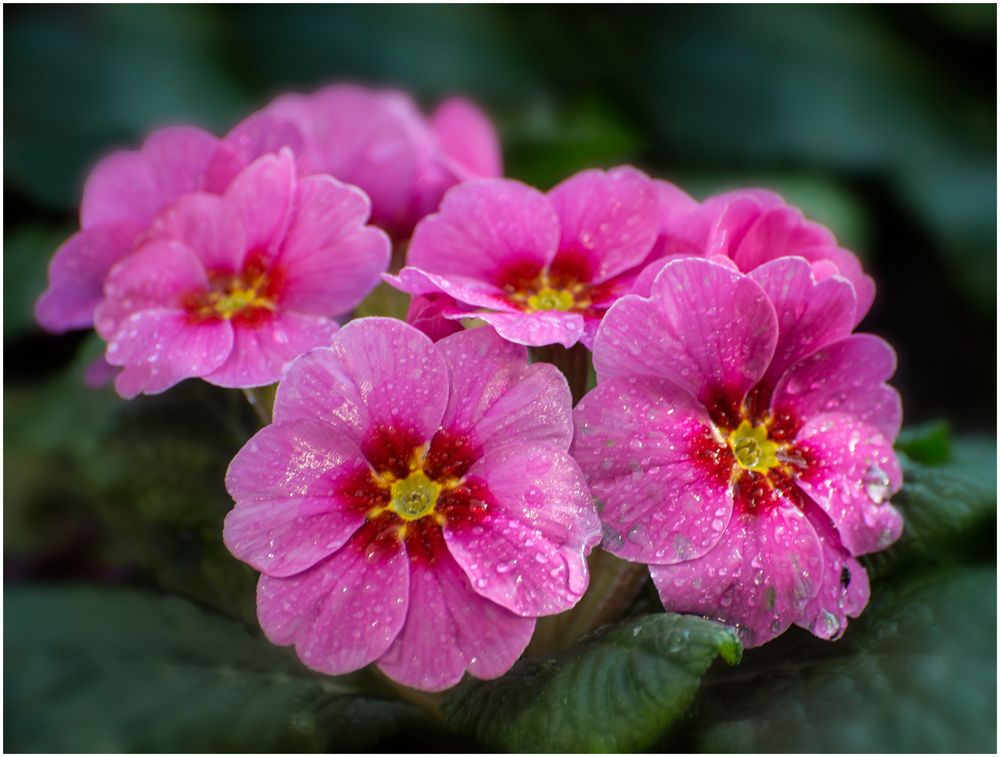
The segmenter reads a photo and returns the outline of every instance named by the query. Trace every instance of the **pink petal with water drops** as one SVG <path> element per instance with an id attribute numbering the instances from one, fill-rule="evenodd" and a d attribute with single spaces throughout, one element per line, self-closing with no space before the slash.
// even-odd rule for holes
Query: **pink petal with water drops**
<path id="1" fill-rule="evenodd" d="M 226 488 L 237 504 L 226 516 L 223 533 L 225 544 L 233 555 L 260 571 L 273 576 L 290 576 L 309 568 L 341 547 L 364 524 L 366 513 L 344 488 L 351 480 L 371 474 L 371 469 L 356 445 L 333 428 L 316 420 L 300 419 L 267 426 L 256 434 L 235 456 L 226 473 Z"/>
<path id="2" fill-rule="evenodd" d="M 309 668 L 332 675 L 339 675 L 359 669 L 381 657 L 399 634 L 407 614 L 409 587 L 409 563 L 401 542 L 397 539 L 373 540 L 368 530 L 362 529 L 343 547 L 330 557 L 304 572 L 288 577 L 262 576 L 258 584 L 257 599 L 258 618 L 265 634 L 272 642 L 282 645 L 294 644 L 299 657 Z"/>
<path id="3" fill-rule="evenodd" d="M 777 337 L 777 320 L 774 309 L 761 288 L 749 278 L 714 262 L 695 258 L 682 258 L 667 264 L 654 281 L 650 300 L 631 295 L 622 298 L 609 309 L 595 340 L 594 362 L 599 382 L 619 376 L 643 375 L 667 377 L 705 402 L 711 395 L 722 394 L 735 403 L 763 376 L 772 357 Z"/>
<path id="4" fill-rule="evenodd" d="M 35 305 L 35 315 L 40 324 L 48 331 L 59 333 L 73 329 L 89 327 L 93 322 L 94 310 L 103 297 L 103 283 L 110 269 L 131 251 L 132 241 L 140 229 L 136 225 L 120 223 L 95 227 L 75 233 L 57 250 L 49 266 L 49 285 Z"/>
<path id="5" fill-rule="evenodd" d="M 246 249 L 246 237 L 240 215 L 232 204 L 217 196 L 203 193 L 192 193 L 168 205 L 154 220 L 149 232 L 152 237 L 181 243 L 196 254 L 208 271 L 236 272 L 241 269 Z"/>
<path id="6" fill-rule="evenodd" d="M 447 337 L 436 345 L 451 367 L 452 389 L 441 426 L 446 430 L 470 437 L 479 448 L 486 449 L 511 441 L 549 443 L 565 451 L 572 440 L 572 400 L 566 380 L 554 365 L 543 363 L 529 364 L 525 348 L 502 339 L 490 328 L 475 328 Z"/>
<path id="7" fill-rule="evenodd" d="M 803 610 L 819 590 L 823 567 L 822 547 L 815 531 L 802 512 L 791 503 L 783 502 L 759 512 L 737 508 L 721 539 L 713 549 L 702 557 L 673 565 L 650 565 L 650 572 L 666 611 L 697 614 L 737 627 L 745 647 L 758 646 L 778 636 L 800 617 Z"/>
<path id="8" fill-rule="evenodd" d="M 514 343 L 529 346 L 542 346 L 552 344 L 560 344 L 568 349 L 584 337 L 584 317 L 581 313 L 550 311 L 508 313 L 504 312 L 476 312 L 469 315 L 460 314 L 448 315 L 449 319 L 471 317 L 485 322 L 492 326 L 500 336 Z"/>
<path id="9" fill-rule="evenodd" d="M 899 537 L 903 525 L 901 516 L 889 503 L 890 497 L 901 489 L 902 473 L 890 440 L 877 430 L 848 415 L 831 413 L 813 417 L 801 429 L 795 439 L 796 448 L 806 456 L 806 467 L 797 476 L 799 485 L 829 516 L 838 532 L 845 547 L 855 556 L 883 550 Z"/>
<path id="10" fill-rule="evenodd" d="M 836 639 L 842 636 L 847 627 L 849 617 L 858 617 L 867 605 L 870 597 L 870 587 L 867 573 L 864 568 L 842 545 L 839 536 L 830 523 L 828 518 L 811 501 L 805 510 L 820 539 L 824 557 L 823 573 L 819 591 L 802 612 L 802 617 L 796 623 L 819 637 L 826 639 Z"/>
<path id="11" fill-rule="evenodd" d="M 513 266 L 534 266 L 539 269 L 550 262 L 555 254 L 559 238 L 559 222 L 552 204 L 544 194 L 522 183 L 507 179 L 485 179 L 467 182 L 452 189 L 445 196 L 438 213 L 425 218 L 415 231 L 407 254 L 407 264 L 431 274 L 458 275 L 496 284 L 502 275 Z"/>
<path id="12" fill-rule="evenodd" d="M 438 428 L 447 403 L 449 380 L 447 363 L 425 335 L 401 321 L 387 318 L 366 318 L 351 322 L 339 330 L 330 348 L 318 349 L 301 356 L 289 368 L 277 392 L 274 409 L 275 421 L 301 417 L 318 418 L 339 429 L 359 445 L 379 426 L 397 429 L 405 428 L 421 439 L 429 440 Z"/>
<path id="13" fill-rule="evenodd" d="M 358 188 L 345 185 L 328 176 L 312 176 L 298 182 L 295 207 L 281 251 L 280 262 L 283 271 L 282 286 L 282 305 L 298 311 L 326 315 L 346 312 L 354 307 L 378 284 L 380 275 L 388 267 L 391 251 L 390 239 L 381 230 L 364 225 L 370 215 L 371 203 Z"/>
<path id="14" fill-rule="evenodd" d="M 413 223 L 414 186 L 422 168 L 432 153 L 431 136 L 418 109 L 410 97 L 402 92 L 387 90 L 375 91 L 351 85 L 339 84 L 318 91 L 310 100 L 313 122 L 310 138 L 317 157 L 316 172 L 327 173 L 347 183 L 359 186 L 371 197 L 375 222 L 398 234 L 407 234 Z"/>
<path id="15" fill-rule="evenodd" d="M 443 530 L 449 550 L 468 577 L 475 592 L 523 617 L 557 614 L 575 605 L 588 587 L 586 556 L 599 538 L 599 523 L 583 475 L 575 461 L 557 447 L 513 442 L 484 455 L 470 469 L 465 478 L 476 487 L 486 488 L 486 513 L 481 517 L 457 520 L 449 518 Z"/>
<path id="16" fill-rule="evenodd" d="M 186 311 L 174 309 L 150 309 L 133 314 L 125 320 L 108 344 L 106 355 L 109 364 L 124 368 L 115 381 L 116 391 L 128 400 L 140 393 L 157 394 L 186 378 L 202 376 L 211 372 L 224 362 L 232 349 L 233 339 L 232 327 L 225 321 L 210 321 L 202 323 L 191 323 Z"/>
<path id="17" fill-rule="evenodd" d="M 227 360 L 217 369 L 203 378 L 210 383 L 220 386 L 234 388 L 262 386 L 274 383 L 282 378 L 285 369 L 292 360 L 313 348 L 328 346 L 339 327 L 336 321 L 325 317 L 281 311 L 261 323 L 247 324 L 235 322 L 233 326 L 234 339 L 233 348 Z"/>
<path id="18" fill-rule="evenodd" d="M 143 225 L 152 219 L 164 204 L 182 195 L 202 188 L 207 167 L 220 144 L 217 138 L 195 127 L 170 127 L 152 132 L 140 151 L 118 151 L 103 158 L 88 176 L 81 205 L 81 224 L 84 229 L 103 224 L 124 222 Z"/>
<path id="19" fill-rule="evenodd" d="M 787 415 L 802 421 L 821 413 L 832 412 L 845 413 L 879 430 L 893 441 L 900 430 L 902 411 L 898 391 L 884 383 L 895 373 L 896 359 L 894 350 L 881 338 L 867 334 L 854 334 L 824 347 L 793 365 L 778 382 L 771 404 L 774 415 Z"/>
<path id="20" fill-rule="evenodd" d="M 290 222 L 295 200 L 296 170 L 295 160 L 290 150 L 285 148 L 275 155 L 267 155 L 259 158 L 234 178 L 225 193 L 225 199 L 238 210 L 245 232 L 245 247 L 248 252 L 276 254 Z"/>
<path id="21" fill-rule="evenodd" d="M 856 303 L 853 287 L 843 278 L 830 278 L 816 282 L 811 265 L 802 258 L 788 257 L 763 264 L 749 274 L 764 290 L 775 309 L 778 320 L 778 338 L 773 357 L 762 383 L 770 391 L 790 365 L 825 345 L 849 335 L 853 327 Z"/>
<path id="22" fill-rule="evenodd" d="M 655 186 L 645 174 L 626 165 L 607 172 L 595 169 L 580 172 L 559 184 L 548 193 L 559 219 L 561 233 L 557 260 L 565 255 L 586 261 L 590 281 L 596 283 L 605 281 L 641 263 L 650 252 L 660 228 L 659 200 Z"/>
<path id="23" fill-rule="evenodd" d="M 663 180 L 654 180 L 657 192 L 660 223 L 659 234 L 647 262 L 668 256 L 678 254 L 700 256 L 705 255 L 709 224 L 698 203 L 685 192 L 671 183 Z"/>
<path id="24" fill-rule="evenodd" d="M 489 119 L 476 105 L 465 99 L 454 97 L 446 100 L 439 105 L 430 117 L 430 126 L 436 136 L 440 150 L 467 175 L 462 178 L 481 177 L 494 177 L 502 175 L 502 164 L 499 141 L 495 129 Z"/>
<path id="25" fill-rule="evenodd" d="M 732 512 L 733 498 L 729 482 L 732 464 L 724 444 L 714 439 L 706 410 L 687 391 L 664 379 L 649 377 L 630 377 L 605 380 L 583 398 L 575 410 L 576 434 L 571 452 L 584 472 L 602 518 L 604 548 L 623 559 L 651 563 L 672 563 L 699 557 L 715 547 Z"/>
<path id="26" fill-rule="evenodd" d="M 230 172 L 229 181 L 245 167 L 261 156 L 279 152 L 284 147 L 289 148 L 298 159 L 300 170 L 309 170 L 303 115 L 295 112 L 295 108 L 283 103 L 276 109 L 266 109 L 253 114 L 232 129 L 223 139 L 226 154 L 224 158 L 216 157 L 213 169 L 214 175 L 221 184 L 225 172 Z M 219 191 L 223 191 L 229 182 L 225 182 Z"/>
<path id="27" fill-rule="evenodd" d="M 411 558 L 409 599 L 407 619 L 399 635 L 378 664 L 380 670 L 398 683 L 426 691 L 440 691 L 458 683 L 467 670 L 480 679 L 496 678 L 506 672 L 526 648 L 535 627 L 535 619 L 521 617 L 474 592 L 466 576 L 447 552 L 441 551 L 433 563 Z"/>
<path id="28" fill-rule="evenodd" d="M 117 264 L 108 275 L 104 283 L 104 299 L 95 310 L 95 328 L 98 334 L 108 342 L 114 338 L 123 320 L 133 313 L 152 308 L 182 309 L 185 296 L 193 292 L 204 291 L 208 286 L 208 279 L 203 266 L 195 254 L 183 244 L 174 241 L 152 240 Z"/>
<path id="29" fill-rule="evenodd" d="M 456 274 L 440 275 L 407 266 L 403 268 L 397 276 L 383 275 L 384 280 L 396 288 L 415 296 L 434 294 L 447 296 L 461 303 L 468 308 L 488 308 L 499 312 L 522 313 L 512 303 L 504 291 L 496 285 L 483 281 Z"/>
<path id="30" fill-rule="evenodd" d="M 463 331 L 462 323 L 447 319 L 444 313 L 455 313 L 461 310 L 453 298 L 440 293 L 412 296 L 405 321 L 416 328 L 436 342 L 452 334 Z"/>

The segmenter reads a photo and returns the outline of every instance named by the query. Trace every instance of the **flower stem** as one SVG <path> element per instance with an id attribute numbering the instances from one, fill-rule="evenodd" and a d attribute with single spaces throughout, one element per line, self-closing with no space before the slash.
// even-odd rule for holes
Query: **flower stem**
<path id="1" fill-rule="evenodd" d="M 443 723 L 444 719 L 440 709 L 440 704 L 444 697 L 440 693 L 426 692 L 411 688 L 395 682 L 375 667 L 370 666 L 378 681 L 388 690 L 392 692 L 397 698 L 420 709 L 430 718 L 434 721 Z"/>
<path id="2" fill-rule="evenodd" d="M 591 371 L 590 351 L 580 342 L 569 348 L 558 345 L 531 348 L 532 359 L 536 362 L 548 362 L 556 366 L 564 375 L 568 381 L 572 396 L 574 407 L 587 391 L 590 385 Z"/>
<path id="3" fill-rule="evenodd" d="M 260 421 L 262 426 L 269 425 L 272 421 L 272 412 L 277 384 L 259 387 L 245 388 L 242 390 L 248 402 L 254 410 Z"/>

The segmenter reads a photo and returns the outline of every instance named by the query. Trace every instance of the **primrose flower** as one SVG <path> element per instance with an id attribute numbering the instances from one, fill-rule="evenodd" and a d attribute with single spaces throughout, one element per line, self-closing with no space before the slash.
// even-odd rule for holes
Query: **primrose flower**
<path id="1" fill-rule="evenodd" d="M 887 500 L 901 487 L 901 472 L 892 445 L 901 425 L 899 394 L 884 383 L 895 371 L 895 353 L 884 341 L 867 334 L 852 334 L 857 300 L 851 283 L 840 277 L 817 279 L 814 267 L 804 258 L 789 257 L 762 264 L 746 276 L 727 265 L 696 258 L 677 259 L 664 266 L 652 284 L 649 299 L 632 294 L 619 300 L 604 318 L 593 349 L 599 384 L 578 405 L 573 453 L 586 474 L 602 518 L 605 548 L 626 560 L 647 563 L 666 610 L 699 614 L 738 626 L 747 645 L 761 645 L 795 623 L 824 638 L 836 638 L 869 601 L 868 577 L 856 557 L 885 548 L 899 536 L 903 521 Z"/>
<path id="2" fill-rule="evenodd" d="M 223 196 L 192 192 L 168 206 L 153 219 L 142 244 L 109 272 L 95 318 L 96 331 L 107 341 L 106 361 L 123 369 L 116 379 L 116 388 L 123 397 L 159 392 L 186 378 L 195 376 L 225 387 L 251 387 L 277 382 L 285 364 L 304 351 L 328 343 L 338 326 L 331 316 L 351 310 L 377 283 L 389 260 L 389 240 L 382 231 L 365 225 L 371 206 L 363 192 L 324 175 L 296 179 L 295 161 L 289 150 L 260 158 L 235 177 Z"/>
<path id="3" fill-rule="evenodd" d="M 620 296 L 630 289 L 654 245 L 659 228 L 659 203 L 654 182 L 633 167 L 620 167 L 609 171 L 589 170 L 574 175 L 545 194 L 517 181 L 500 179 L 467 182 L 448 192 L 438 213 L 427 217 L 416 227 L 408 252 L 407 264 L 397 276 L 385 279 L 411 295 L 447 294 L 455 303 L 445 317 L 482 319 L 507 340 L 530 346 L 557 344 L 569 347 L 581 341 L 589 347 L 605 310 Z"/>
<path id="4" fill-rule="evenodd" d="M 650 261 L 656 261 L 646 268 L 637 281 L 633 293 L 648 296 L 652 282 L 665 264 L 675 257 L 697 255 L 719 260 L 730 259 L 742 272 L 750 272 L 765 263 L 787 256 L 798 256 L 812 263 L 816 279 L 840 276 L 852 282 L 857 300 L 854 326 L 861 321 L 872 305 L 875 294 L 875 283 L 863 270 L 856 256 L 839 246 L 832 232 L 822 225 L 805 219 L 801 211 L 773 192 L 760 189 L 746 189 L 727 192 L 710 197 L 700 204 L 672 184 L 657 180 L 661 206 L 661 231 Z"/>
<path id="5" fill-rule="evenodd" d="M 112 266 L 131 252 L 134 240 L 147 230 L 154 217 L 167 205 L 187 193 L 197 191 L 221 192 L 225 179 L 217 171 L 221 141 L 208 133 L 194 127 L 172 127 L 154 131 L 138 151 L 116 151 L 100 161 L 86 179 L 80 211 L 80 229 L 57 250 L 50 264 L 48 287 L 36 303 L 36 318 L 46 330 L 58 332 L 91 327 L 94 310 L 103 297 L 103 283 Z"/>
<path id="6" fill-rule="evenodd" d="M 363 189 L 373 201 L 372 221 L 399 237 L 408 237 L 416 221 L 436 208 L 446 189 L 470 178 L 499 176 L 502 172 L 499 143 L 491 122 L 474 104 L 454 97 L 442 103 L 428 119 L 423 116 L 409 95 L 395 90 L 374 90 L 350 84 L 336 84 L 307 95 L 284 94 L 234 128 L 224 139 L 238 165 L 287 145 L 294 151 L 302 170 L 307 173 L 325 173 Z"/>
<path id="7" fill-rule="evenodd" d="M 581 472 L 567 451 L 572 437 L 571 398 L 565 378 L 550 364 L 528 364 L 526 351 L 484 328 L 464 330 L 435 343 L 408 324 L 387 318 L 364 318 L 345 325 L 328 348 L 317 348 L 293 361 L 277 391 L 273 423 L 257 433 L 235 457 L 227 474 L 227 488 L 237 504 L 226 518 L 224 537 L 230 552 L 262 573 L 257 594 L 258 617 L 265 633 L 274 644 L 294 645 L 304 664 L 334 676 L 374 663 L 398 683 L 427 690 L 447 689 L 467 671 L 483 679 L 504 674 L 527 646 L 537 617 L 561 612 L 577 603 L 589 583 L 585 556 L 599 539 L 599 522 Z"/>

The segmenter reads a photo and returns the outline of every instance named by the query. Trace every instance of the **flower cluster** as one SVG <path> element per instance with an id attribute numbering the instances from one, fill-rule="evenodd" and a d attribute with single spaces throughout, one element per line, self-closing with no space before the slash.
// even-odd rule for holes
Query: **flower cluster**
<path id="1" fill-rule="evenodd" d="M 890 385 L 896 354 L 883 340 L 855 330 L 874 302 L 874 282 L 832 233 L 768 190 L 738 190 L 696 201 L 678 188 L 629 166 L 579 172 L 545 193 L 500 175 L 500 153 L 492 125 L 472 104 L 452 98 L 426 119 L 405 94 L 337 84 L 310 95 L 282 95 L 220 139 L 194 128 L 161 129 L 137 151 L 116 153 L 102 161 L 87 180 L 78 232 L 56 253 L 36 314 L 53 331 L 95 326 L 122 396 L 159 392 L 191 376 L 228 388 L 278 384 L 271 421 L 233 459 L 225 483 L 236 504 L 223 525 L 229 551 L 259 571 L 258 618 L 269 640 L 294 647 L 306 666 L 335 676 L 373 664 L 398 683 L 434 692 L 456 684 L 466 672 L 486 679 L 504 674 L 527 647 L 539 618 L 572 610 L 591 584 L 588 556 L 596 545 L 624 560 L 646 565 L 666 610 L 705 616 L 736 627 L 748 647 L 765 643 L 796 623 L 823 638 L 837 638 L 869 602 L 870 586 L 858 557 L 885 548 L 900 535 L 903 520 L 888 501 L 903 483 L 893 444 L 901 424 L 900 397 Z M 338 324 L 383 279 L 412 297 L 406 323 L 379 316 Z M 567 377 L 540 357 L 562 350 L 584 371 Z M 404 268 L 389 276 L 391 244 L 412 234 Z M 597 385 L 584 393 L 591 356 Z"/>

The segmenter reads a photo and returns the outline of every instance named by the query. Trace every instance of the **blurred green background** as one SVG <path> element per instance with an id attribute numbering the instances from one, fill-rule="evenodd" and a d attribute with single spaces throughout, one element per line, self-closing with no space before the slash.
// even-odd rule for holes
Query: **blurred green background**
<path id="1" fill-rule="evenodd" d="M 860 255 L 880 286 L 876 303 L 862 328 L 882 335 L 896 347 L 907 426 L 943 420 L 956 435 L 996 435 L 996 10 L 994 6 L 409 6 L 4 6 L 4 399 L 4 578 L 28 624 L 21 628 L 7 601 L 5 653 L 23 655 L 27 667 L 15 681 L 18 705 L 6 705 L 9 748 L 187 748 L 171 739 L 181 732 L 206 748 L 251 748 L 187 721 L 129 741 L 94 718 L 82 699 L 100 702 L 110 692 L 67 688 L 66 679 L 104 664 L 39 652 L 36 630 L 56 623 L 29 587 L 67 581 L 166 589 L 253 627 L 253 575 L 228 556 L 219 539 L 221 519 L 229 506 L 221 480 L 227 461 L 254 429 L 254 418 L 237 395 L 192 382 L 162 396 L 127 403 L 80 385 L 81 368 L 100 350 L 91 335 L 45 336 L 30 316 L 52 251 L 75 227 L 75 208 L 86 171 L 103 152 L 167 123 L 197 123 L 220 134 L 281 90 L 308 89 L 337 78 L 401 86 L 429 107 L 448 94 L 467 94 L 487 109 L 500 130 L 507 174 L 546 188 L 582 167 L 631 162 L 700 196 L 741 185 L 764 185 L 783 193 Z M 352 730 L 351 748 L 452 745 L 441 733 L 408 741 L 406 719 L 387 705 Z M 254 735 L 264 747 L 323 748 L 317 728 L 330 711 L 318 709 L 289 729 Z M 287 697 L 340 697 L 334 685 L 310 678 Z M 171 697 L 185 697 L 200 681 L 174 677 L 165 682 Z M 210 688 L 206 694 L 226 716 L 241 704 Z M 988 526 L 995 529 L 995 489 L 982 495 Z M 76 597 L 83 618 L 106 613 L 98 598 L 91 605 Z M 991 564 L 995 544 L 991 533 L 974 557 Z M 107 642 L 100 628 L 82 629 L 92 648 Z M 979 452 L 986 479 L 996 454 Z M 988 570 L 978 587 L 996 593 Z M 53 742 L 52 718 L 65 725 Z M 259 663 L 268 676 L 281 665 Z"/>

